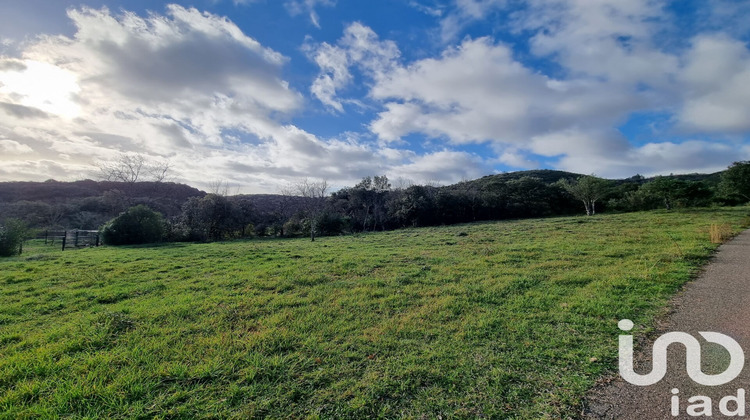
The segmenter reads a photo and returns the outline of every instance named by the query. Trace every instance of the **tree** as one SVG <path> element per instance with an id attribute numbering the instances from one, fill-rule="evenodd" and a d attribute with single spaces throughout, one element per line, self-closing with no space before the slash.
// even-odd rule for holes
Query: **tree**
<path id="1" fill-rule="evenodd" d="M 0 224 L 0 256 L 5 257 L 16 255 L 20 253 L 22 243 L 27 235 L 27 226 L 23 221 L 16 219 L 8 219 L 1 223 Z"/>
<path id="2" fill-rule="evenodd" d="M 559 181 L 559 185 L 570 194 L 577 199 L 583 202 L 587 216 L 596 214 L 596 202 L 603 197 L 606 193 L 608 186 L 606 180 L 593 176 L 583 176 L 572 182 L 566 179 Z"/>
<path id="3" fill-rule="evenodd" d="M 662 201 L 666 210 L 671 210 L 676 199 L 682 196 L 686 183 L 686 182 L 672 177 L 658 176 L 651 181 L 645 184 L 642 188 L 645 193 L 653 195 Z"/>
<path id="4" fill-rule="evenodd" d="M 239 186 L 233 185 L 229 181 L 225 180 L 217 180 L 209 182 L 208 187 L 208 192 L 218 195 L 224 196 L 237 195 L 239 191 Z"/>
<path id="5" fill-rule="evenodd" d="M 182 222 L 190 231 L 192 239 L 203 240 L 221 240 L 227 238 L 245 237 L 246 229 L 252 220 L 252 204 L 248 199 L 231 198 L 211 193 L 203 197 L 190 197 L 182 207 Z"/>
<path id="6" fill-rule="evenodd" d="M 165 223 L 161 214 L 152 210 L 144 205 L 139 205 L 130 208 L 118 216 L 107 223 L 102 230 L 102 239 L 105 244 L 114 245 L 147 244 L 161 241 L 165 232 Z"/>
<path id="7" fill-rule="evenodd" d="M 333 197 L 339 199 L 343 198 L 348 202 L 347 211 L 357 221 L 362 224 L 362 231 L 367 231 L 370 224 L 373 231 L 379 227 L 384 230 L 387 216 L 386 201 L 387 203 L 387 196 L 391 189 L 391 186 L 386 175 L 372 177 L 368 176 L 364 178 L 356 185 L 352 188 L 342 190 L 340 195 L 339 193 Z"/>
<path id="8" fill-rule="evenodd" d="M 278 192 L 279 198 L 275 203 L 272 215 L 274 222 L 274 234 L 278 233 L 280 236 L 284 236 L 292 232 L 287 232 L 286 226 L 297 210 L 297 205 L 295 205 L 295 201 L 297 198 L 295 190 L 291 184 L 280 188 Z"/>
<path id="9" fill-rule="evenodd" d="M 740 197 L 745 202 L 750 201 L 750 161 L 739 161 L 733 163 L 721 176 L 721 181 L 719 187 L 720 191 L 727 197 Z"/>
<path id="10" fill-rule="evenodd" d="M 164 182 L 169 177 L 171 168 L 169 162 L 165 161 L 158 162 L 149 160 L 141 154 L 121 154 L 117 159 L 99 165 L 100 175 L 100 179 L 108 181 L 123 182 L 131 185 L 141 181 Z"/>
<path id="11" fill-rule="evenodd" d="M 305 179 L 293 185 L 293 189 L 297 195 L 305 198 L 304 207 L 304 213 L 309 222 L 310 228 L 310 233 L 311 241 L 314 241 L 319 229 L 320 219 L 325 209 L 328 186 L 327 181 L 323 180 L 317 181 L 312 181 Z"/>
<path id="12" fill-rule="evenodd" d="M 414 185 L 402 191 L 394 200 L 389 201 L 390 211 L 394 218 L 403 226 L 413 226 L 413 227 L 430 225 L 435 222 L 435 203 L 436 189 L 432 187 L 418 185 Z"/>

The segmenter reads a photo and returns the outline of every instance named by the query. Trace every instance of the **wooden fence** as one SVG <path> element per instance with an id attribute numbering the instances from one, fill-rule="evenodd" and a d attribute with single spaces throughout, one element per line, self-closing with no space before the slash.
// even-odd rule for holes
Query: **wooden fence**
<path id="1" fill-rule="evenodd" d="M 61 248 L 63 250 L 73 248 L 78 248 L 94 246 L 99 246 L 101 242 L 100 239 L 100 233 L 96 230 L 80 230 L 77 229 L 73 230 L 59 231 L 47 230 L 43 231 L 36 239 L 44 239 L 46 245 L 54 246 L 57 243 Z"/>

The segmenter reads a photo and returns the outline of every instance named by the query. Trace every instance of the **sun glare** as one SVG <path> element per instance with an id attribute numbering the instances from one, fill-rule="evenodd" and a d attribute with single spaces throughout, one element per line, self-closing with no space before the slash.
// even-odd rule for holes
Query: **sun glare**
<path id="1" fill-rule="evenodd" d="M 38 61 L 26 60 L 23 64 L 27 67 L 21 71 L 0 71 L 0 94 L 20 105 L 36 108 L 51 114 L 66 118 L 74 118 L 80 114 L 80 106 L 74 100 L 74 95 L 80 91 L 75 75 L 71 72 L 50 64 Z"/>

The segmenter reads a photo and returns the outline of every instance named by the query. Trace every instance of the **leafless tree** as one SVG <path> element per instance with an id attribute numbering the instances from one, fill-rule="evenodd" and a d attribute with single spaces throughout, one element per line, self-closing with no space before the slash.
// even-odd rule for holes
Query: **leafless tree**
<path id="1" fill-rule="evenodd" d="M 164 182 L 167 180 L 170 174 L 171 167 L 168 161 L 149 161 L 146 157 L 141 154 L 121 154 L 118 158 L 112 161 L 99 164 L 100 178 L 107 181 L 123 182 L 131 185 L 141 181 Z"/>
<path id="2" fill-rule="evenodd" d="M 403 190 L 413 185 L 416 185 L 414 181 L 410 179 L 402 177 L 397 177 L 393 182 L 392 190 Z"/>
<path id="3" fill-rule="evenodd" d="M 57 228 L 61 225 L 64 218 L 66 214 L 67 210 L 63 204 L 57 204 L 50 207 L 49 211 L 44 219 L 44 225 L 48 228 L 52 229 Z"/>
<path id="4" fill-rule="evenodd" d="M 159 162 L 154 162 L 149 164 L 146 168 L 147 173 L 150 181 L 157 182 L 168 182 L 171 177 L 171 164 L 167 161 L 161 161 Z"/>
<path id="5" fill-rule="evenodd" d="M 226 180 L 216 180 L 218 181 L 213 181 L 208 184 L 208 188 L 209 192 L 217 195 L 224 196 L 237 195 L 239 192 L 239 186 L 232 184 Z"/>
<path id="6" fill-rule="evenodd" d="M 275 217 L 278 222 L 278 226 L 280 230 L 279 234 L 283 237 L 286 233 L 284 227 L 286 222 L 290 220 L 297 208 L 294 204 L 297 196 L 295 188 L 291 183 L 280 187 L 278 190 L 278 194 L 281 198 L 275 202 L 274 211 Z"/>
<path id="7" fill-rule="evenodd" d="M 297 195 L 306 198 L 304 206 L 305 212 L 310 224 L 310 231 L 311 241 L 314 241 L 319 229 L 320 218 L 325 210 L 326 201 L 328 186 L 327 181 L 323 180 L 315 181 L 305 179 L 293 185 L 293 189 Z"/>

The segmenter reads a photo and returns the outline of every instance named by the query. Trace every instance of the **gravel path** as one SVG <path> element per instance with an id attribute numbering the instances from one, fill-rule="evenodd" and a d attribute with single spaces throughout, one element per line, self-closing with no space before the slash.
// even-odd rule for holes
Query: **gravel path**
<path id="1" fill-rule="evenodd" d="M 720 413 L 719 402 L 724 396 L 737 395 L 740 388 L 746 391 L 746 398 L 750 399 L 750 325 L 750 229 L 720 247 L 715 257 L 698 279 L 690 283 L 675 299 L 673 311 L 659 328 L 659 332 L 678 331 L 690 333 L 702 342 L 702 364 L 704 373 L 721 373 L 728 365 L 729 353 L 720 346 L 704 342 L 698 335 L 698 331 L 711 331 L 725 334 L 735 339 L 744 349 L 747 361 L 745 369 L 739 377 L 726 385 L 713 387 L 703 386 L 692 381 L 687 375 L 685 368 L 685 349 L 679 344 L 670 346 L 668 354 L 668 371 L 664 379 L 656 384 L 645 387 L 631 385 L 618 376 L 615 380 L 593 390 L 586 401 L 583 417 L 587 419 L 631 419 L 646 420 L 657 419 L 694 418 L 685 413 L 691 396 L 709 396 L 712 400 L 713 412 L 711 418 L 730 418 Z M 636 373 L 648 373 L 651 369 L 651 351 L 653 342 L 639 343 L 636 336 Z M 670 415 L 673 388 L 679 389 L 680 413 L 677 417 Z M 737 405 L 730 403 L 727 409 L 734 410 Z M 750 403 L 746 413 L 750 416 Z"/>

